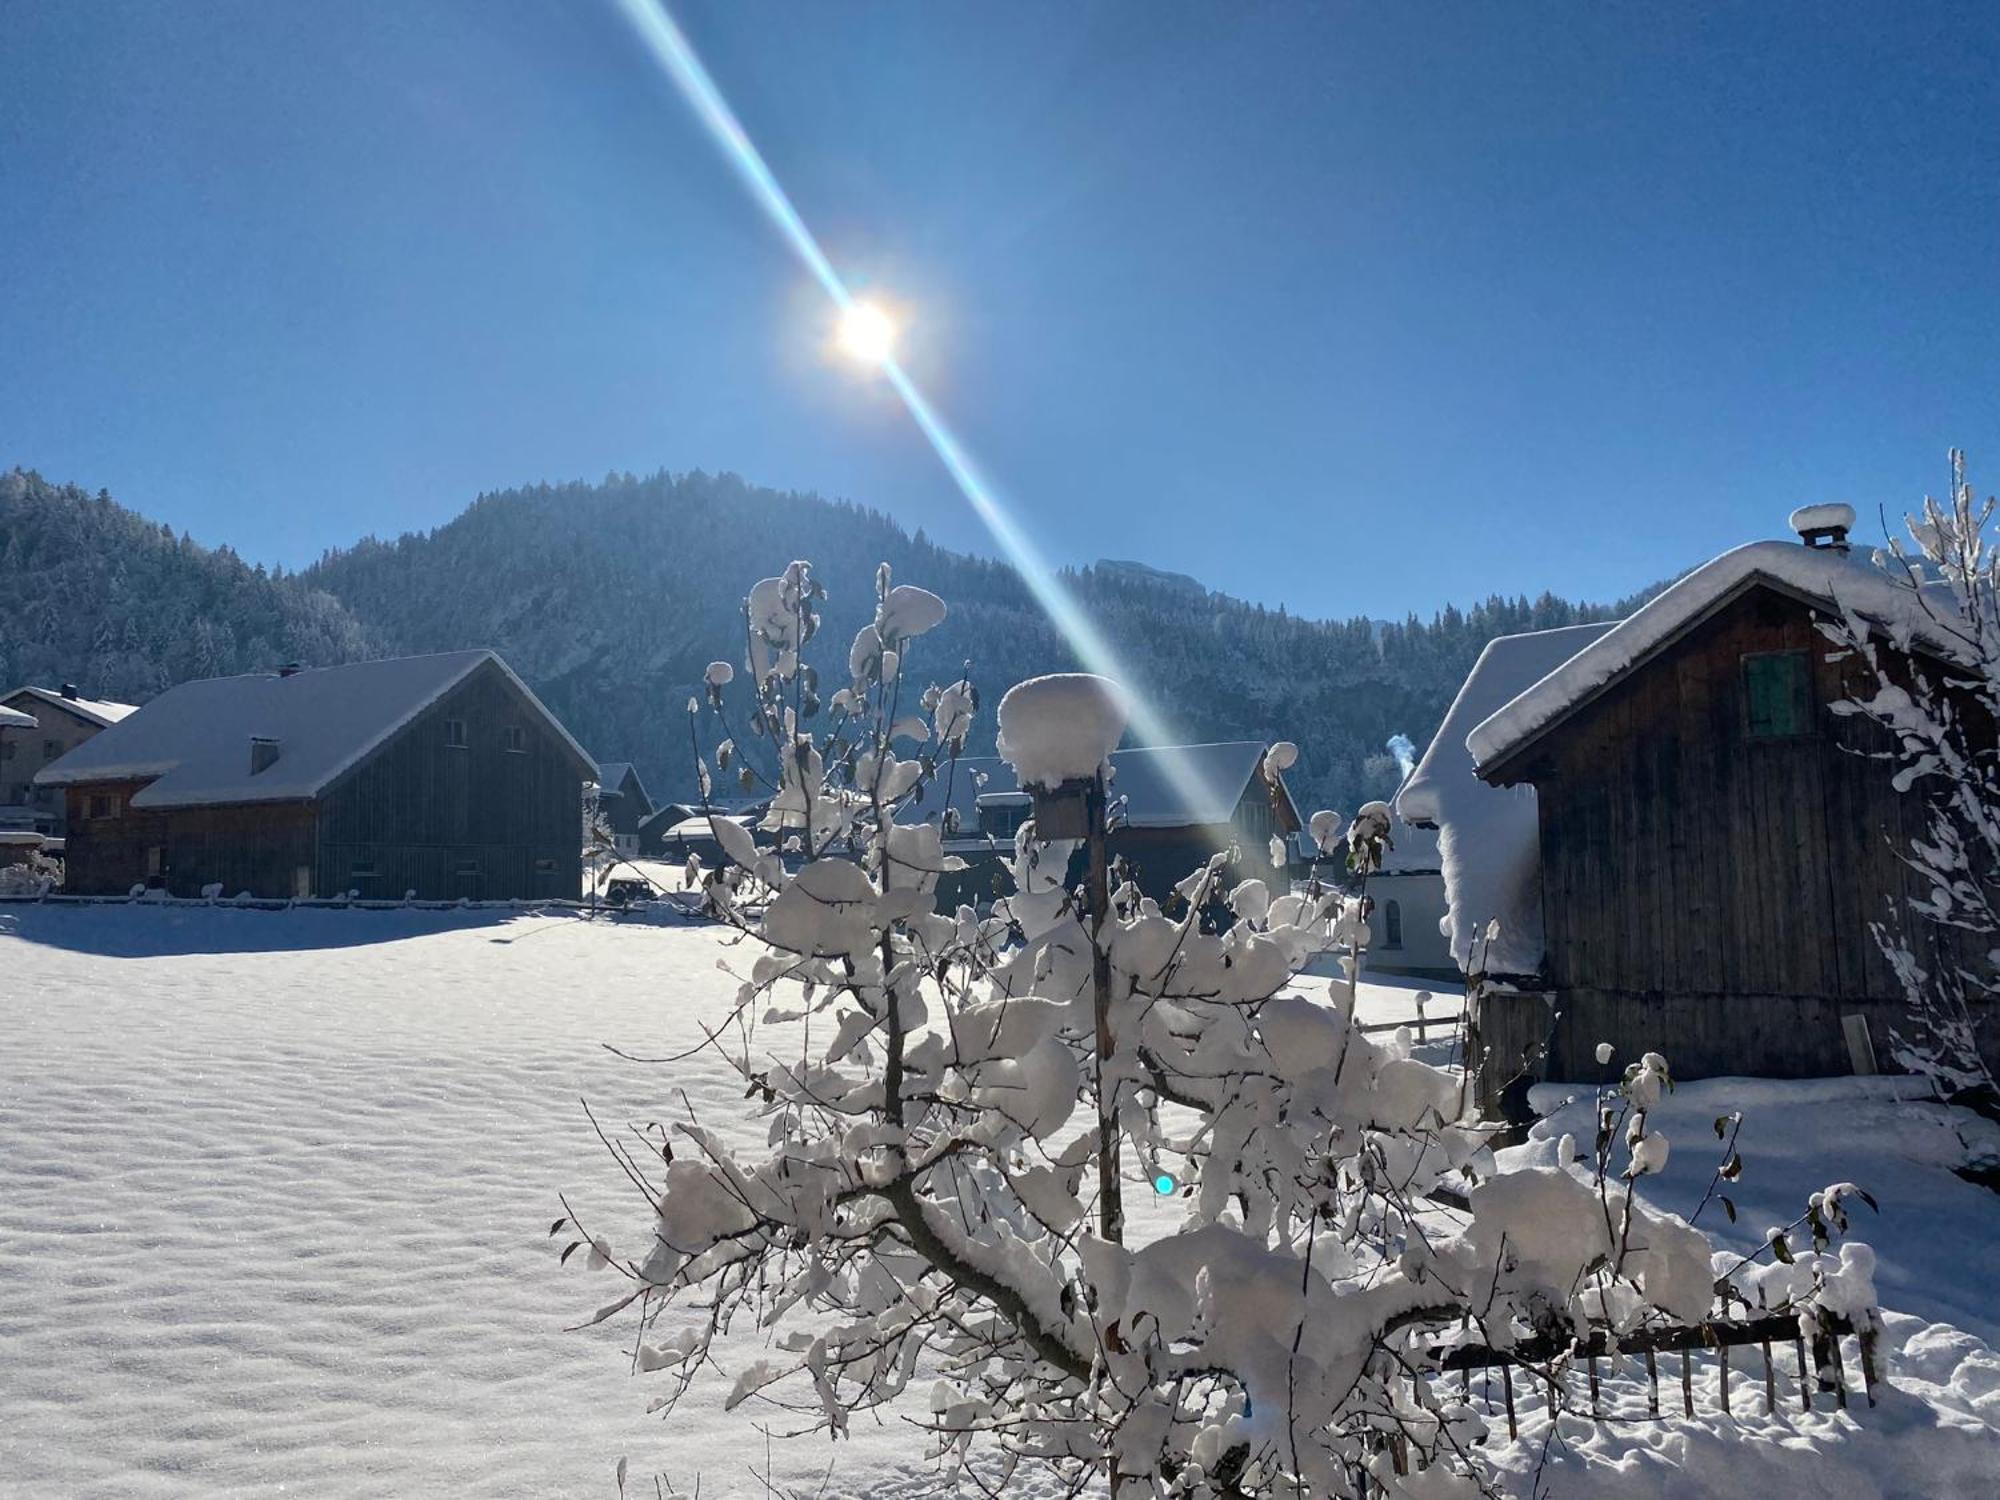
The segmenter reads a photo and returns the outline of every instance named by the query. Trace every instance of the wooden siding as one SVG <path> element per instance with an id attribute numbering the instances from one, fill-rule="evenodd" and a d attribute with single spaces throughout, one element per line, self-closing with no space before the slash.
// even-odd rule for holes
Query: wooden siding
<path id="1" fill-rule="evenodd" d="M 479 668 L 321 795 L 316 888 L 326 895 L 357 889 L 365 896 L 396 899 L 413 890 L 421 899 L 571 898 L 581 896 L 581 790 L 588 768 L 491 662 Z M 465 724 L 465 745 L 447 744 L 447 720 Z M 521 729 L 524 749 L 504 749 L 503 731 Z"/>
<path id="2" fill-rule="evenodd" d="M 1867 1014 L 1878 1052 L 1887 1057 L 1889 1024 L 1903 1013 L 1899 990 L 1868 929 L 1913 882 L 1898 855 L 1922 822 L 1918 798 L 1895 793 L 1885 762 L 1860 753 L 1885 748 L 1875 726 L 1828 710 L 1858 686 L 1859 663 L 1837 662 L 1803 602 L 1758 586 L 1632 672 L 1494 779 L 1532 782 L 1538 794 L 1545 945 L 1543 977 L 1562 1016 L 1553 1033 L 1546 1077 L 1596 1078 L 1595 1044 L 1610 1040 L 1624 1062 L 1649 1049 L 1665 1052 L 1679 1077 L 1732 1073 L 1797 1076 L 1848 1071 L 1840 1015 Z M 1751 738 L 1742 658 L 1760 652 L 1807 652 L 1812 690 L 1811 733 L 1788 738 Z M 1482 1040 L 1513 1054 L 1552 1022 L 1539 1000 L 1492 998 Z"/>
<path id="3" fill-rule="evenodd" d="M 158 873 L 170 895 L 197 898 L 207 884 L 220 884 L 226 896 L 245 891 L 257 896 L 289 897 L 295 894 L 298 871 L 314 867 L 315 834 L 311 807 L 304 803 L 252 804 L 155 810 L 132 809 L 130 800 L 143 781 L 74 786 L 67 790 L 68 824 L 64 890 L 78 894 L 121 895 L 150 879 L 158 850 Z M 111 817 L 88 816 L 92 797 L 115 797 L 117 810 Z"/>

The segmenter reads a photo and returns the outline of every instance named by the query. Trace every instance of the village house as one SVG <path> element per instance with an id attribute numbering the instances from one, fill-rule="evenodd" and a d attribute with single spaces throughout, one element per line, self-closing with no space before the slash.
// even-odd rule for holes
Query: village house
<path id="1" fill-rule="evenodd" d="M 615 850 L 620 857 L 628 860 L 638 856 L 641 849 L 641 827 L 654 812 L 655 808 L 635 768 L 628 762 L 599 761 L 599 812 L 612 833 Z"/>
<path id="2" fill-rule="evenodd" d="M 140 884 L 191 897 L 212 886 L 258 896 L 459 899 L 577 898 L 581 890 L 579 815 L 583 785 L 599 775 L 592 759 L 495 653 L 476 650 L 190 682 L 169 690 L 43 770 L 37 780 L 66 794 L 69 826 L 66 890 L 119 895 Z"/>
<path id="3" fill-rule="evenodd" d="M 641 858 L 672 859 L 685 859 L 685 849 L 677 832 L 682 824 L 696 815 L 699 809 L 684 803 L 659 804 L 638 826 L 638 849 Z"/>
<path id="4" fill-rule="evenodd" d="M 1437 832 L 1416 826 L 1399 816 L 1391 823 L 1390 844 L 1380 869 L 1367 876 L 1369 938 L 1366 967 L 1373 974 L 1453 981 L 1460 975 L 1441 925 L 1447 914 Z"/>
<path id="5" fill-rule="evenodd" d="M 1832 706 L 1865 690 L 1861 664 L 1842 656 L 1815 622 L 1844 611 L 1924 671 L 1950 656 L 1950 643 L 1908 589 L 1847 549 L 1845 527 L 1805 529 L 1806 543 L 1759 542 L 1735 549 L 1688 574 L 1622 622 L 1505 638 L 1488 645 L 1398 804 L 1403 817 L 1438 827 L 1454 958 L 1480 984 L 1470 1027 L 1489 1098 L 1522 1075 L 1581 1081 L 1610 1076 L 1649 1049 L 1666 1054 L 1676 1075 L 1822 1076 L 1876 1068 L 1907 1011 L 1902 991 L 1869 930 L 1894 901 L 1919 890 L 1901 855 L 1921 823 L 1915 797 L 1897 791 L 1877 728 Z M 1596 1061 L 1600 1042 L 1615 1050 L 1610 1066 Z"/>
<path id="6" fill-rule="evenodd" d="M 59 689 L 25 686 L 0 695 L 0 709 L 24 717 L 32 734 L 19 727 L 0 735 L 0 827 L 36 832 L 59 840 L 65 833 L 65 801 L 58 789 L 34 785 L 39 772 L 97 733 L 135 712 L 134 705 L 82 697 L 73 683 L 63 683 Z"/>
<path id="7" fill-rule="evenodd" d="M 1266 774 L 1266 744 L 1248 741 L 1119 750 L 1109 758 L 1113 774 L 1108 790 L 1115 825 L 1107 843 L 1112 859 L 1123 859 L 1142 893 L 1165 902 L 1176 884 L 1217 851 L 1237 846 L 1242 856 L 1234 878 L 1264 877 L 1278 894 L 1286 888 L 1288 860 L 1274 865 L 1269 848 L 1274 835 L 1288 846 L 1304 824 L 1281 776 Z M 967 861 L 968 868 L 941 880 L 937 905 L 947 911 L 962 903 L 981 904 L 1011 891 L 1010 863 L 1016 831 L 1032 815 L 1031 796 L 1021 789 L 1010 766 L 996 757 L 966 757 L 941 770 L 921 800 L 899 809 L 899 822 L 941 821 L 948 807 L 954 832 L 946 840 L 947 851 Z"/>

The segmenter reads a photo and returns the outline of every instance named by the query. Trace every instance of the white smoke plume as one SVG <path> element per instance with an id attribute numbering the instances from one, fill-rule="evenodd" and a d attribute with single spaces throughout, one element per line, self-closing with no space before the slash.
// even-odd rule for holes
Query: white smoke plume
<path id="1" fill-rule="evenodd" d="M 1416 746 L 1410 738 L 1403 734 L 1398 733 L 1391 736 L 1386 743 L 1386 747 L 1399 766 L 1402 780 L 1407 780 L 1414 771 L 1416 760 Z"/>

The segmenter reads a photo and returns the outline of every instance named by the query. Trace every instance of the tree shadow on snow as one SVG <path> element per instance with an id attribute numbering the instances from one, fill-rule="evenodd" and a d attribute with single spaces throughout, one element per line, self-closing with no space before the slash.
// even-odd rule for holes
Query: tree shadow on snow
<path id="1" fill-rule="evenodd" d="M 94 956 L 136 959 L 190 955 L 298 952 L 373 945 L 471 929 L 491 928 L 495 941 L 510 941 L 536 929 L 530 924 L 551 919 L 586 920 L 583 914 L 560 908 L 477 907 L 436 909 L 295 908 L 278 911 L 193 904 L 134 904 L 84 905 L 0 904 L 0 937 Z"/>

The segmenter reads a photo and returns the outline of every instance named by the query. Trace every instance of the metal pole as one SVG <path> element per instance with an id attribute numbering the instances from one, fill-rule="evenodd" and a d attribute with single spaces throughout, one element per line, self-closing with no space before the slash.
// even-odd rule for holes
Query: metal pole
<path id="1" fill-rule="evenodd" d="M 1101 1237 L 1109 1243 L 1122 1244 L 1122 1190 L 1119 1175 L 1119 1145 L 1115 1101 L 1106 1082 L 1114 1045 L 1110 1021 L 1111 981 L 1106 929 L 1110 910 L 1105 784 L 1101 770 L 1091 778 L 1085 793 L 1086 836 L 1088 856 L 1086 898 L 1091 927 L 1097 1066 L 1099 1212 Z"/>

